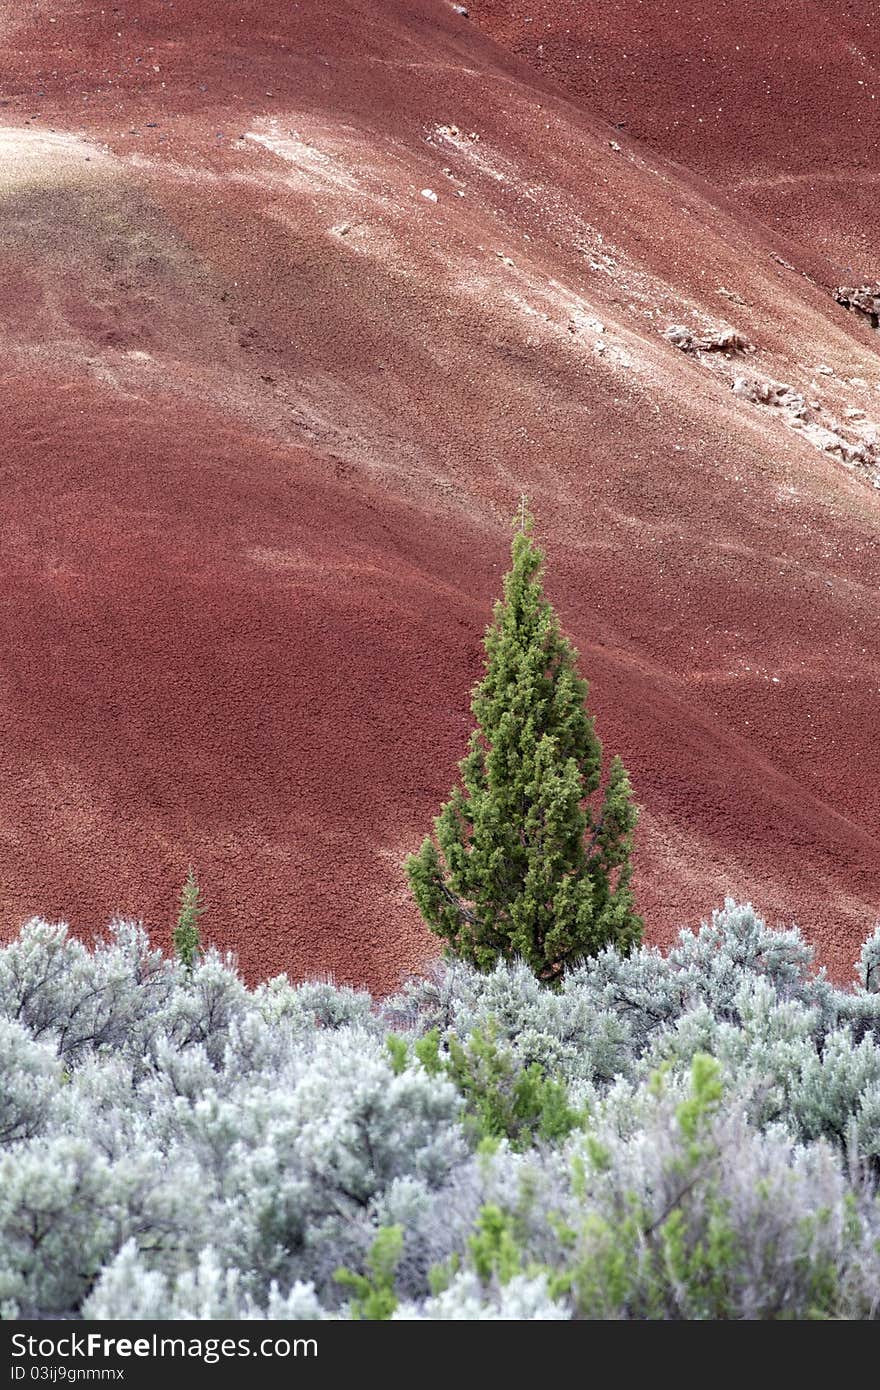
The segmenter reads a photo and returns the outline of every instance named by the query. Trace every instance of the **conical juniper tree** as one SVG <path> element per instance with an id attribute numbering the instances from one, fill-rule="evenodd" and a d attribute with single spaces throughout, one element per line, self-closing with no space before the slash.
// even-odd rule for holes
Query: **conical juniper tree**
<path id="1" fill-rule="evenodd" d="M 200 888 L 197 881 L 194 869 L 191 865 L 181 892 L 180 906 L 176 925 L 173 932 L 172 939 L 175 952 L 179 960 L 191 971 L 202 955 L 202 946 L 199 928 L 199 921 L 205 910 Z"/>
<path id="2" fill-rule="evenodd" d="M 628 776 L 618 756 L 612 761 L 603 793 L 601 789 L 602 748 L 585 705 L 589 684 L 576 673 L 577 652 L 560 630 L 558 617 L 543 592 L 544 556 L 532 538 L 533 520 L 524 507 L 512 548 L 512 566 L 485 637 L 486 673 L 473 695 L 472 708 L 477 724 L 460 767 L 461 780 L 435 822 L 435 835 L 405 861 L 408 881 L 425 922 L 448 943 L 448 950 L 486 971 L 500 959 L 522 958 L 540 979 L 552 984 L 567 965 L 610 944 L 625 953 L 641 940 L 641 924 L 630 887 L 630 856 L 637 813 Z"/>

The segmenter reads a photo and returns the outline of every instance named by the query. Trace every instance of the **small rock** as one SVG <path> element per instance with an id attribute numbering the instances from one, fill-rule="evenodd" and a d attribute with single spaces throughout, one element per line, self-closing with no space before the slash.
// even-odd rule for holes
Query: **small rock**
<path id="1" fill-rule="evenodd" d="M 815 370 L 819 375 L 830 376 L 834 375 L 833 369 L 826 364 L 820 364 L 816 366 Z"/>
<path id="2" fill-rule="evenodd" d="M 847 407 L 844 413 L 847 419 L 863 419 L 865 416 L 865 412 L 863 409 L 856 407 Z"/>
<path id="3" fill-rule="evenodd" d="M 758 405 L 784 409 L 795 419 L 803 418 L 806 407 L 806 400 L 788 384 L 737 375 L 732 384 L 732 391 L 737 396 Z"/>
<path id="4" fill-rule="evenodd" d="M 665 330 L 663 336 L 674 346 L 687 353 L 711 352 L 730 353 L 747 353 L 755 351 L 754 346 L 745 336 L 731 328 L 721 328 L 703 337 L 699 337 L 691 330 L 684 325 L 672 324 Z"/>
<path id="5" fill-rule="evenodd" d="M 589 331 L 602 334 L 606 331 L 604 323 L 597 319 L 586 315 L 581 312 L 576 310 L 568 325 L 569 332 L 575 333 L 579 331 Z"/>
<path id="6" fill-rule="evenodd" d="M 435 191 L 429 188 L 425 188 L 421 190 L 421 196 L 427 200 L 436 203 L 438 202 L 438 196 Z"/>
<path id="7" fill-rule="evenodd" d="M 613 140 L 609 142 L 610 149 L 615 152 L 621 152 L 621 146 L 617 142 Z"/>

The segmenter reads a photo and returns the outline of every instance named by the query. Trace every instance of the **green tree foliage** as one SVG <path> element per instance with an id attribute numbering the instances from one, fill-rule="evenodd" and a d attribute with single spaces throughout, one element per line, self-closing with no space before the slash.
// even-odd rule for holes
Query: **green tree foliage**
<path id="1" fill-rule="evenodd" d="M 404 1233 L 400 1224 L 380 1229 L 366 1258 L 367 1274 L 358 1274 L 345 1267 L 339 1267 L 333 1277 L 338 1283 L 352 1290 L 353 1295 L 350 1301 L 350 1315 L 353 1320 L 390 1320 L 399 1303 L 394 1288 L 396 1271 L 403 1251 Z"/>
<path id="2" fill-rule="evenodd" d="M 205 910 L 194 869 L 191 865 L 181 892 L 181 901 L 176 925 L 173 934 L 173 944 L 176 955 L 187 968 L 191 970 L 202 954 L 202 946 L 198 923 Z"/>
<path id="3" fill-rule="evenodd" d="M 523 1256 L 513 1229 L 514 1222 L 510 1214 L 494 1204 L 487 1204 L 480 1209 L 474 1233 L 468 1240 L 468 1250 L 479 1278 L 485 1285 L 495 1276 L 503 1286 L 519 1273 L 523 1264 Z"/>
<path id="4" fill-rule="evenodd" d="M 577 674 L 577 656 L 543 590 L 543 555 L 532 537 L 532 519 L 525 511 L 512 546 L 512 566 L 485 637 L 486 674 L 473 693 L 472 708 L 477 724 L 460 767 L 461 780 L 435 822 L 435 832 L 406 863 L 407 878 L 423 918 L 455 954 L 486 971 L 502 960 L 521 957 L 542 981 L 556 982 L 567 964 L 612 944 L 625 953 L 641 939 L 641 924 L 630 887 L 630 855 L 637 814 L 628 777 L 620 758 L 614 758 L 602 793 L 602 748 L 585 705 L 589 684 Z"/>
<path id="5" fill-rule="evenodd" d="M 414 1042 L 413 1056 L 429 1076 L 447 1075 L 465 1101 L 464 1128 L 478 1144 L 506 1139 L 514 1151 L 525 1151 L 538 1142 L 556 1143 L 586 1122 L 586 1112 L 570 1106 L 566 1085 L 548 1076 L 536 1061 L 524 1067 L 509 1047 L 498 1046 L 498 1027 L 492 1017 L 485 1028 L 475 1027 L 465 1045 L 454 1035 L 448 1039 L 448 1056 L 441 1055 L 439 1030 L 433 1029 Z M 403 1076 L 409 1062 L 409 1051 L 405 1039 L 390 1033 L 384 1041 L 394 1075 Z"/>
<path id="6" fill-rule="evenodd" d="M 472 1128 L 482 1140 L 507 1139 L 513 1150 L 525 1151 L 538 1141 L 557 1142 L 583 1123 L 586 1115 L 570 1106 L 565 1086 L 546 1076 L 538 1062 L 520 1068 L 512 1053 L 496 1046 L 496 1029 L 490 1025 L 486 1031 L 476 1028 L 465 1046 L 455 1037 L 450 1037 L 448 1074 L 466 1100 L 465 1128 Z"/>

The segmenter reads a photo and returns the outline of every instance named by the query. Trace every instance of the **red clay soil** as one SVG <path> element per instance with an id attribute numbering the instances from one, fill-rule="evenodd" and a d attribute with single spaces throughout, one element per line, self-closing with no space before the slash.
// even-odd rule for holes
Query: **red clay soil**
<path id="1" fill-rule="evenodd" d="M 469 690 L 480 671 L 481 636 L 508 559 L 509 521 L 522 488 L 530 492 L 550 558 L 548 589 L 580 649 L 605 747 L 623 752 L 643 808 L 635 883 L 651 940 L 664 945 L 729 895 L 752 900 L 770 921 L 797 921 L 841 979 L 880 912 L 876 711 L 880 672 L 880 499 L 869 468 L 847 465 L 783 412 L 741 400 L 730 388 L 737 373 L 784 381 L 818 404 L 815 418 L 866 438 L 880 413 L 880 338 L 827 294 L 836 272 L 824 222 L 794 227 L 803 259 L 748 208 L 716 157 L 724 192 L 702 179 L 694 152 L 664 138 L 660 97 L 637 134 L 607 125 L 608 107 L 511 53 L 440 1 L 184 4 L 52 5 L 0 3 L 0 377 L 3 394 L 0 632 L 0 930 L 11 935 L 28 914 L 62 917 L 87 936 L 115 913 L 140 916 L 166 945 L 180 883 L 192 861 L 208 899 L 207 934 L 238 954 L 248 978 L 324 973 L 386 990 L 436 950 L 408 901 L 400 866 L 450 789 L 470 725 Z M 737 327 L 758 349 L 741 359 L 683 354 L 662 337 L 671 324 Z"/>
<path id="2" fill-rule="evenodd" d="M 470 15 L 483 29 L 564 87 L 577 101 L 645 145 L 704 174 L 810 256 L 818 250 L 832 262 L 841 284 L 855 276 L 880 277 L 880 234 L 876 203 L 880 186 L 880 59 L 877 0 L 739 0 L 727 6 L 711 0 L 472 0 Z"/>

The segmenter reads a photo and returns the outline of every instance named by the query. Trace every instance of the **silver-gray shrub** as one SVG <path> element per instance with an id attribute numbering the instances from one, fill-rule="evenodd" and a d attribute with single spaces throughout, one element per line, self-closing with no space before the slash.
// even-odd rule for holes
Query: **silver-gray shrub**
<path id="1" fill-rule="evenodd" d="M 0 1150 L 16 1140 L 34 1137 L 44 1129 L 62 1074 L 62 1065 L 52 1045 L 35 1040 L 24 1026 L 14 1019 L 0 1017 Z"/>
<path id="2" fill-rule="evenodd" d="M 403 1232 L 394 1282 L 398 1318 L 876 1317 L 880 1287 L 880 1211 L 874 1189 L 880 1169 L 880 929 L 864 944 L 852 991 L 833 987 L 796 930 L 771 931 L 750 907 L 728 903 L 666 956 L 647 946 L 624 958 L 609 950 L 569 971 L 557 992 L 546 990 L 523 965 L 501 966 L 486 976 L 454 961 L 436 968 L 378 1005 L 363 991 L 278 977 L 249 991 L 229 959 L 209 950 L 191 972 L 153 948 L 140 924 L 114 921 L 105 940 L 90 950 L 59 925 L 33 919 L 0 953 L 0 1311 L 6 1317 L 339 1318 L 360 1309 L 337 1270 L 365 1274 L 380 1230 Z M 506 1137 L 504 1116 L 535 1107 Z"/>

